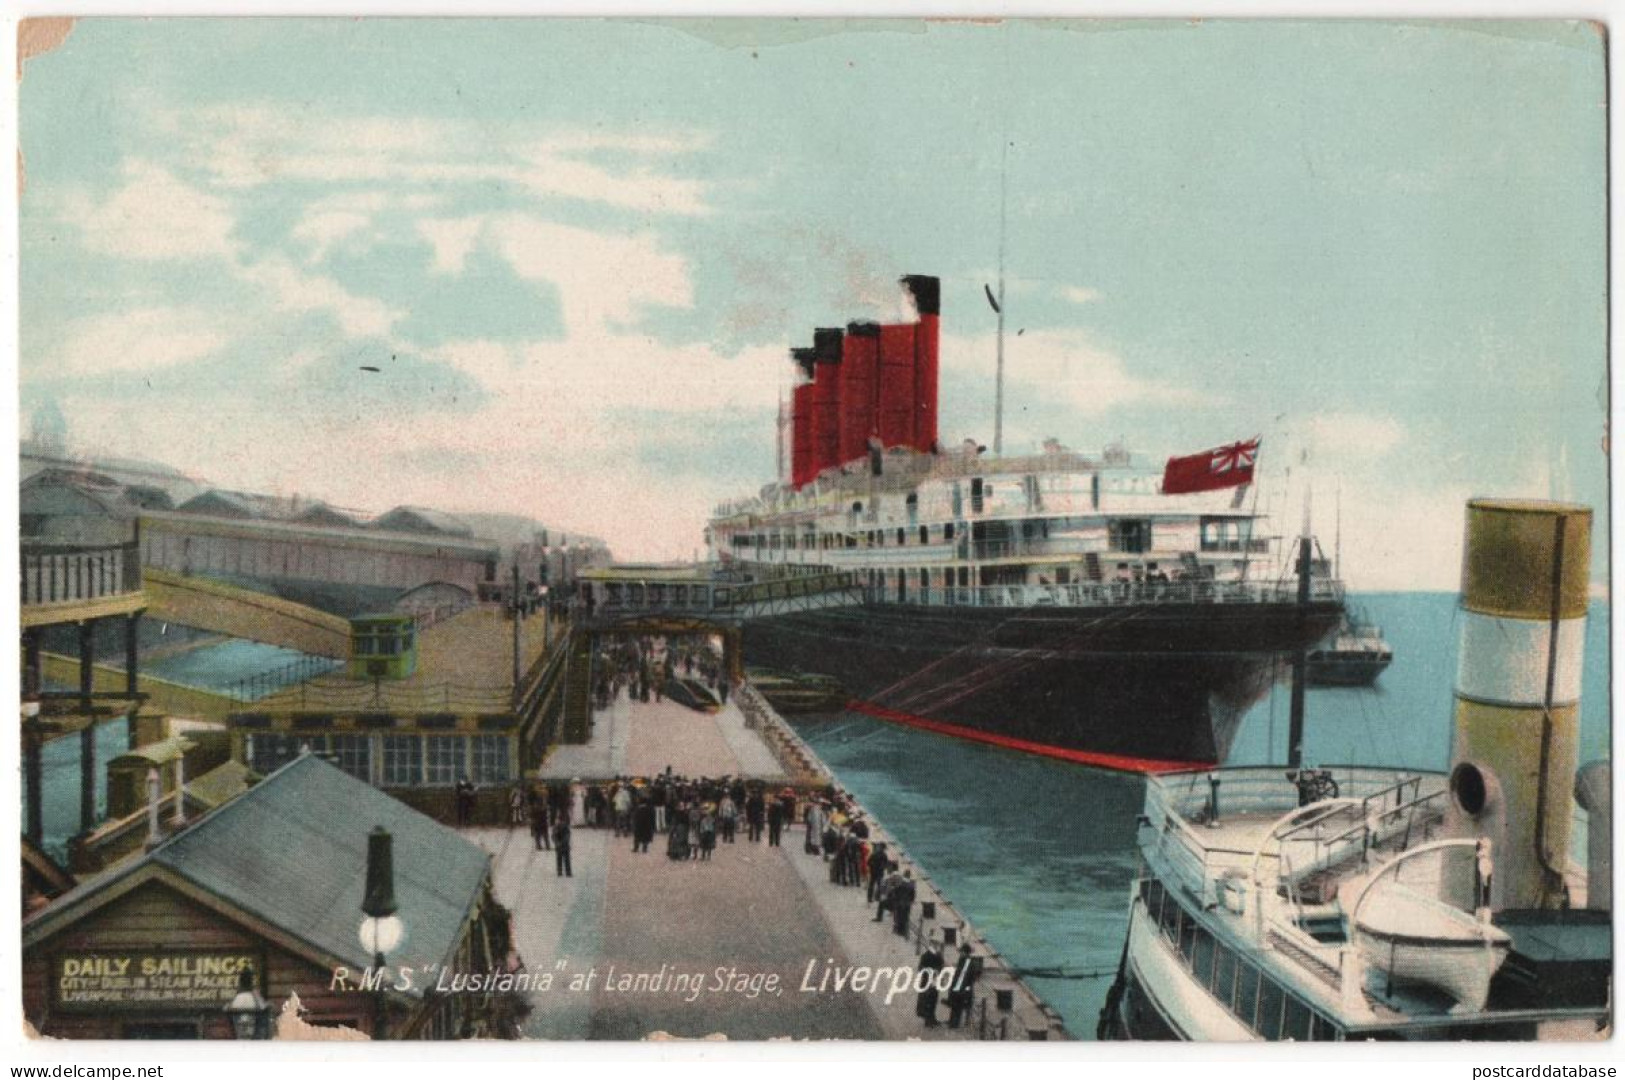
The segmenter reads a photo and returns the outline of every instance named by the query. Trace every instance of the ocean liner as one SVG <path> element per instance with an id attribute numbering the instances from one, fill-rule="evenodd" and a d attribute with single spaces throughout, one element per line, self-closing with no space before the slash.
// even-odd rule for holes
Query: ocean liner
<path id="1" fill-rule="evenodd" d="M 741 579 L 843 574 L 862 584 L 864 603 L 776 614 L 745 622 L 742 641 L 747 665 L 832 676 L 846 689 L 853 709 L 942 732 L 1108 767 L 1148 771 L 1223 760 L 1242 711 L 1267 691 L 1287 656 L 1307 647 L 1335 627 L 1342 613 L 1342 591 L 1323 558 L 1285 564 L 1252 495 L 1257 438 L 1154 465 L 1116 445 L 1090 455 L 1050 442 L 1032 456 L 989 455 L 974 442 L 944 448 L 937 436 L 939 281 L 931 276 L 902 278 L 917 311 L 916 321 L 893 325 L 864 322 L 814 331 L 812 347 L 791 350 L 799 375 L 780 429 L 790 466 L 757 496 L 718 506 L 705 535 L 712 557 Z"/>

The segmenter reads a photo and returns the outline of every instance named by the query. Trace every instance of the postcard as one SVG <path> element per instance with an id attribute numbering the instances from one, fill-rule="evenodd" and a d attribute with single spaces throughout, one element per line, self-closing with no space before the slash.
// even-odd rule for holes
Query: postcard
<path id="1" fill-rule="evenodd" d="M 21 982 L 12 1021 L 32 1040 L 644 1041 L 1077 1042 L 1607 1041 L 1612 1034 L 1606 31 L 1585 21 L 93 17 L 25 20 L 19 33 L 19 574 Z"/>

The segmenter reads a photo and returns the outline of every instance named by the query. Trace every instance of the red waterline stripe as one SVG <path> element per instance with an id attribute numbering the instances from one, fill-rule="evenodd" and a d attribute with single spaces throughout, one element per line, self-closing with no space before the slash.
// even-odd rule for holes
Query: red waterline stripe
<path id="1" fill-rule="evenodd" d="M 886 708 L 869 702 L 854 699 L 846 702 L 846 708 L 880 719 L 967 740 L 1076 763 L 1117 771 L 1139 773 L 1164 773 L 1215 767 L 1213 762 L 1154 759 L 1064 748 L 989 732 Z"/>

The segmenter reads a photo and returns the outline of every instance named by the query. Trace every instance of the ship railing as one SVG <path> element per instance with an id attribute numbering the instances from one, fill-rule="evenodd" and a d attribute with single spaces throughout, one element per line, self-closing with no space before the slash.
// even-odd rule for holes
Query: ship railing
<path id="1" fill-rule="evenodd" d="M 911 588 L 906 581 L 900 594 L 895 586 L 874 590 L 877 599 L 893 599 L 899 602 L 938 606 L 1010 608 L 1053 607 L 1085 608 L 1157 604 L 1182 605 L 1255 604 L 1291 604 L 1297 601 L 1296 583 L 1188 581 L 1150 582 L 1091 582 L 1060 584 L 1020 584 L 967 587 L 945 587 Z M 1340 602 L 1343 596 L 1341 582 L 1320 580 L 1311 585 L 1311 599 L 1318 602 Z"/>
<path id="2" fill-rule="evenodd" d="M 1218 900 L 1219 879 L 1245 869 L 1255 853 L 1218 845 L 1213 840 L 1226 834 L 1209 832 L 1214 790 L 1211 780 L 1218 780 L 1219 820 L 1240 816 L 1277 817 L 1300 805 L 1300 787 L 1284 767 L 1250 766 L 1148 776 L 1142 824 L 1158 833 L 1157 849 L 1193 893 L 1212 903 Z M 1280 835 L 1277 850 L 1263 856 L 1278 865 L 1278 874 L 1301 880 L 1333 863 L 1398 841 L 1404 844 L 1423 839 L 1432 821 L 1442 812 L 1445 781 L 1441 774 L 1360 766 L 1331 766 L 1322 771 L 1336 784 L 1341 800 L 1319 813 L 1310 813 Z"/>

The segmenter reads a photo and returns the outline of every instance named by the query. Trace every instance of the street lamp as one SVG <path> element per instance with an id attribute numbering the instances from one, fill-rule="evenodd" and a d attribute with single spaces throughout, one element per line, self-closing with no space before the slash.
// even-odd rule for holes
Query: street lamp
<path id="1" fill-rule="evenodd" d="M 264 997 L 260 995 L 256 986 L 254 970 L 245 968 L 239 972 L 237 992 L 225 1009 L 235 1038 L 242 1040 L 263 1040 L 271 1038 L 270 1027 L 270 1007 Z"/>
<path id="2" fill-rule="evenodd" d="M 404 924 L 395 914 L 398 909 L 393 889 L 392 835 L 380 825 L 369 833 L 365 892 L 361 907 L 365 917 L 360 924 L 359 939 L 364 949 L 374 957 L 374 973 L 378 979 L 378 999 L 374 1038 L 382 1040 L 386 1024 L 386 990 L 382 976 L 386 956 L 399 946 L 404 935 Z"/>

